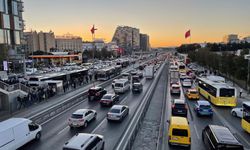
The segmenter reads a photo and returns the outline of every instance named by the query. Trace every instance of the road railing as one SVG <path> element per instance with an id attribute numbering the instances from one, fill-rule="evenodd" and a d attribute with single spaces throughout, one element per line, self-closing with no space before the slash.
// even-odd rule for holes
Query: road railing
<path id="1" fill-rule="evenodd" d="M 130 150 L 132 147 L 134 141 L 143 121 L 143 119 L 146 113 L 153 95 L 155 88 L 157 85 L 159 81 L 161 75 L 165 66 L 165 61 L 161 66 L 158 71 L 158 75 L 154 77 L 154 80 L 150 88 L 146 94 L 145 95 L 141 103 L 134 114 L 126 130 L 124 131 L 123 136 L 122 136 L 117 144 L 114 149 L 119 150 Z"/>

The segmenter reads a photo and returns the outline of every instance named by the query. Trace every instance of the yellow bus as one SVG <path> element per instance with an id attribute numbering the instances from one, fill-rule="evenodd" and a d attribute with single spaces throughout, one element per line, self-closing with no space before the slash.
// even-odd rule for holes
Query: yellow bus
<path id="1" fill-rule="evenodd" d="M 250 102 L 243 102 L 242 106 L 243 108 L 243 116 L 241 121 L 241 125 L 244 130 L 249 133 L 250 133 Z"/>
<path id="2" fill-rule="evenodd" d="M 209 76 L 205 77 L 197 78 L 197 89 L 202 96 L 203 96 L 213 104 L 217 106 L 229 106 L 233 107 L 236 106 L 237 101 L 236 96 L 237 98 L 236 88 L 232 87 L 225 83 L 225 79 L 223 77 L 217 76 Z"/>

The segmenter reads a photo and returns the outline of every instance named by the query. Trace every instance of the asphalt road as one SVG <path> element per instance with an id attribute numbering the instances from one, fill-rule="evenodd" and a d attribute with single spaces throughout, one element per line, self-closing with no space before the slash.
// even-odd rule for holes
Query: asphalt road
<path id="1" fill-rule="evenodd" d="M 194 150 L 205 150 L 204 143 L 203 145 L 201 134 L 202 136 L 202 131 L 205 127 L 206 126 L 210 124 L 216 125 L 220 125 L 228 127 L 231 131 L 238 139 L 244 146 L 245 149 L 250 149 L 250 135 L 244 131 L 241 127 L 241 119 L 239 118 L 233 117 L 231 114 L 231 107 L 220 107 L 212 105 L 212 106 L 214 113 L 212 118 L 208 117 L 198 117 L 195 112 L 194 110 L 194 106 L 196 102 L 196 100 L 188 100 L 184 95 L 184 94 L 187 89 L 188 88 L 182 88 L 183 90 L 180 96 L 172 96 L 170 95 L 170 91 L 168 89 L 167 100 L 166 98 L 167 103 L 166 116 L 165 121 L 169 119 L 171 115 L 171 100 L 182 98 L 180 99 L 185 99 L 188 105 L 189 110 L 188 114 L 188 118 L 191 130 L 191 149 Z M 168 149 L 172 150 L 183 149 L 182 147 L 177 146 L 169 147 L 167 141 L 168 137 L 166 136 L 169 134 L 165 134 L 165 139 L 163 143 L 162 149 Z M 238 99 L 238 106 L 241 106 L 241 104 L 244 99 Z M 168 127 L 167 122 L 165 126 L 164 132 L 168 132 Z M 201 95 L 200 99 L 204 99 Z"/>
<path id="2" fill-rule="evenodd" d="M 81 132 L 84 133 L 95 133 L 103 135 L 105 140 L 105 149 L 110 150 L 114 148 L 116 143 L 118 142 L 123 132 L 126 128 L 129 122 L 137 108 L 151 84 L 153 80 L 148 80 L 142 79 L 143 88 L 143 92 L 139 94 L 134 94 L 130 91 L 120 96 L 120 101 L 117 103 L 128 105 L 130 109 L 129 114 L 124 120 L 120 123 L 107 122 L 106 115 L 110 107 L 101 107 L 98 101 L 90 102 L 86 99 L 82 99 L 82 103 L 81 104 L 69 109 L 68 111 L 64 112 L 60 115 L 54 119 L 48 122 L 42 126 L 43 130 L 42 132 L 42 136 L 40 141 L 33 141 L 27 144 L 20 148 L 20 150 L 61 150 L 64 143 L 77 133 Z M 93 109 L 97 111 L 97 119 L 90 123 L 87 128 L 70 129 L 67 123 L 68 119 L 74 111 L 81 108 L 86 108 Z M 108 93 L 113 93 L 113 90 L 110 84 L 107 88 Z"/>

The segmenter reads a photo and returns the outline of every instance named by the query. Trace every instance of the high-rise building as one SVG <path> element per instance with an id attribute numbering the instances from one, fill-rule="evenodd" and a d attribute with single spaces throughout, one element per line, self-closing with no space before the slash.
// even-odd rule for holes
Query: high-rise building
<path id="1" fill-rule="evenodd" d="M 114 34 L 112 41 L 117 43 L 118 46 L 125 49 L 125 52 L 130 53 L 133 51 L 131 50 L 139 50 L 140 46 L 140 34 L 139 29 L 127 26 L 118 26 Z"/>
<path id="2" fill-rule="evenodd" d="M 35 51 L 39 51 L 38 50 L 46 52 L 51 52 L 49 51 L 53 48 L 55 48 L 55 36 L 53 32 L 52 31 L 48 32 L 44 32 L 40 31 L 38 34 L 36 31 L 33 31 L 29 32 L 25 32 L 24 35 L 25 47 L 27 54 L 29 54 Z"/>
<path id="3" fill-rule="evenodd" d="M 140 34 L 140 49 L 143 51 L 149 51 L 150 48 L 149 37 L 147 34 Z"/>
<path id="4" fill-rule="evenodd" d="M 78 36 L 74 36 L 70 34 L 65 34 L 67 35 L 60 36 L 56 36 L 56 40 L 55 38 L 56 43 L 56 47 L 58 50 L 71 51 L 81 51 L 82 49 L 82 38 Z"/>
<path id="5" fill-rule="evenodd" d="M 17 51 L 19 46 L 20 46 L 23 35 L 24 26 L 23 15 L 22 17 L 23 9 L 23 4 L 22 0 L 0 0 L 0 44 L 1 46 L 0 55 L 2 55 L 3 50 L 2 50 L 4 46 L 3 46 L 4 44 L 9 52 L 8 54 L 11 55 L 15 56 L 15 58 L 19 57 L 17 55 L 21 52 Z"/>
<path id="6" fill-rule="evenodd" d="M 226 43 L 239 43 L 239 39 L 237 34 L 230 34 L 223 37 L 223 42 Z"/>

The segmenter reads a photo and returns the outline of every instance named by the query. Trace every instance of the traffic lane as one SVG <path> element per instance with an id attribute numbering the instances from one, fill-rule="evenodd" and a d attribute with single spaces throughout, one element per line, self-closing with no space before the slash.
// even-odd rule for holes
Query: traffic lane
<path id="1" fill-rule="evenodd" d="M 195 124 L 197 127 L 197 129 L 201 129 L 201 130 L 198 130 L 199 134 L 201 135 L 202 129 L 204 129 L 205 126 L 211 124 L 215 125 L 219 125 L 228 127 L 231 131 L 244 146 L 245 148 L 250 149 L 250 145 L 249 140 L 250 142 L 250 138 L 249 134 L 244 131 L 241 126 L 241 119 L 236 117 L 233 117 L 231 114 L 231 107 L 221 107 L 211 104 L 212 108 L 214 111 L 214 113 L 213 118 L 210 119 L 206 117 L 199 117 L 196 115 L 192 115 L 196 117 L 196 119 L 195 119 L 197 123 Z M 193 101 L 187 100 L 188 103 L 193 113 L 196 114 L 194 110 L 195 101 Z M 241 100 L 236 104 L 241 106 L 242 100 Z M 200 96 L 200 99 L 207 100 L 202 96 Z M 206 120 L 207 121 L 203 121 L 205 118 Z M 203 119 L 200 121 L 199 120 Z"/>
<path id="2" fill-rule="evenodd" d="M 143 88 L 143 93 L 138 94 L 134 94 L 131 92 L 130 92 L 126 102 L 125 100 L 124 103 L 124 104 L 128 106 L 129 106 L 129 115 L 124 118 L 125 119 L 121 121 L 123 122 L 109 122 L 105 119 L 100 126 L 99 126 L 92 132 L 94 133 L 103 135 L 105 139 L 105 149 L 110 150 L 115 148 L 115 147 L 129 123 L 137 109 L 140 103 L 143 99 L 153 80 L 146 80 L 146 82 Z M 146 85 L 146 89 L 145 87 Z"/>
<path id="3" fill-rule="evenodd" d="M 72 108 L 44 125 L 43 126 L 42 137 L 40 142 L 36 142 L 34 141 L 22 147 L 22 149 L 42 149 L 40 150 L 47 149 L 61 149 L 64 143 L 78 132 L 91 133 L 92 130 L 99 125 L 106 116 L 106 114 L 110 108 L 111 107 L 101 107 L 98 101 L 94 101 L 90 102 L 86 99 L 85 98 L 84 102 L 77 106 Z M 69 117 L 74 111 L 78 109 L 83 109 L 81 108 L 86 108 L 93 109 L 97 111 L 97 119 L 90 123 L 88 127 L 86 129 L 82 128 L 80 128 L 72 130 L 70 129 L 67 122 Z M 121 103 L 124 99 L 126 101 L 129 93 L 124 93 L 126 94 L 120 95 L 120 101 L 117 103 Z M 111 93 L 113 92 L 112 86 L 108 86 L 106 89 Z M 144 85 L 145 80 L 142 80 L 142 81 Z M 147 84 L 146 87 L 144 88 L 147 88 Z M 60 147 L 57 146 L 59 145 Z"/>
<path id="4" fill-rule="evenodd" d="M 22 148 L 25 149 L 33 149 L 33 147 L 37 149 L 39 149 L 41 145 L 41 149 L 44 149 L 45 144 L 43 143 L 46 143 L 46 146 L 54 145 L 53 139 L 58 138 L 59 134 L 63 134 L 61 133 L 64 132 L 69 132 L 68 119 L 71 115 L 72 113 L 78 109 L 88 108 L 89 109 L 93 109 L 97 111 L 97 119 L 89 124 L 89 126 L 83 131 L 88 132 L 92 126 L 98 125 L 99 122 L 104 118 L 106 113 L 110 108 L 108 107 L 101 107 L 98 101 L 93 101 L 89 102 L 86 97 L 86 99 L 83 99 L 83 102 L 76 106 L 71 108 L 57 117 L 45 124 L 41 127 L 43 128 L 41 140 L 39 143 L 35 142 L 33 143 L 29 143 Z M 111 86 L 106 87 L 108 93 L 113 93 L 113 90 Z M 124 99 L 125 97 L 126 99 L 127 94 L 123 94 L 125 95 L 120 95 L 120 100 L 118 103 Z M 62 138 L 61 135 L 60 136 L 60 138 Z M 72 131 L 73 133 L 75 132 L 73 131 Z M 51 141 L 51 145 L 50 143 Z"/>

